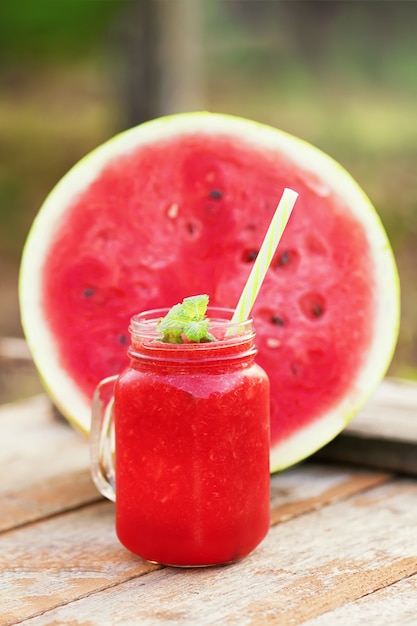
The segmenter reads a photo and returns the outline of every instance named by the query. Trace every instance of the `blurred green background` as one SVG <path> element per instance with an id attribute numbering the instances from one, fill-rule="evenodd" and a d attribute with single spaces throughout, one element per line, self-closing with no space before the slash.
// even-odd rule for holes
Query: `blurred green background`
<path id="1" fill-rule="evenodd" d="M 235 114 L 268 123 L 311 142 L 338 160 L 356 179 L 375 204 L 392 242 L 402 283 L 402 317 L 399 343 L 389 374 L 417 379 L 417 45 L 416 41 L 417 1 L 264 0 L 2 0 L 0 7 L 0 236 L 1 292 L 0 337 L 22 337 L 17 300 L 17 278 L 22 247 L 32 221 L 48 192 L 70 167 L 93 148 L 121 130 L 152 117 L 171 112 L 201 109 Z"/>

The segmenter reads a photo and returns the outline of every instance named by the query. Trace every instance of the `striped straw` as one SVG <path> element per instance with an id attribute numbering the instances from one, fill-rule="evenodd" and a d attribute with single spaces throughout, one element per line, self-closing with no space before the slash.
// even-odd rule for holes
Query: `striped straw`
<path id="1" fill-rule="evenodd" d="M 248 279 L 243 290 L 233 316 L 231 322 L 236 323 L 242 322 L 248 319 L 252 308 L 264 279 L 277 247 L 288 221 L 297 198 L 299 194 L 291 189 L 285 188 L 255 261 Z"/>

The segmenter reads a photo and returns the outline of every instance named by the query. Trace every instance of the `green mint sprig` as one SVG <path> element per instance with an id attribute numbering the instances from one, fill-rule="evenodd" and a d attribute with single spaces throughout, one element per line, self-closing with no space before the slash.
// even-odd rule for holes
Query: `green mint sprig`
<path id="1" fill-rule="evenodd" d="M 195 343 L 216 341 L 216 338 L 208 331 L 210 320 L 206 317 L 206 313 L 209 299 L 209 295 L 202 295 L 192 296 L 184 299 L 183 302 L 172 307 L 165 317 L 160 319 L 157 325 L 157 329 L 163 336 L 162 341 L 166 343 L 184 343 L 184 337 L 190 342 L 195 342 Z"/>

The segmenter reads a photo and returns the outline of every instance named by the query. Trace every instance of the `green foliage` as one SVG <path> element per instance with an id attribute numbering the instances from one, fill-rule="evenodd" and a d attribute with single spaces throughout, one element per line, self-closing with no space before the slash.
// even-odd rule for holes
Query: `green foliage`
<path id="1" fill-rule="evenodd" d="M 95 45 L 114 19 L 117 14 L 130 3 L 130 0 L 3 0 L 0 4 L 0 52 L 3 62 L 13 60 L 31 60 L 35 58 L 48 58 L 52 61 L 54 56 L 65 57 L 82 54 Z"/>
<path id="2" fill-rule="evenodd" d="M 192 296 L 184 299 L 183 302 L 172 307 L 165 317 L 160 320 L 157 329 L 163 336 L 162 341 L 166 343 L 184 343 L 184 337 L 190 342 L 197 342 L 195 343 L 215 341 L 215 338 L 209 333 L 208 329 L 210 320 L 205 317 L 209 299 L 208 295 L 204 295 Z"/>

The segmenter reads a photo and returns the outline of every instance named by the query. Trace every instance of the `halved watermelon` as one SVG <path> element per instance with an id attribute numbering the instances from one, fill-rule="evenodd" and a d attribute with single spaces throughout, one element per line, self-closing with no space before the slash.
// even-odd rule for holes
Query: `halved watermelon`
<path id="1" fill-rule="evenodd" d="M 289 186 L 300 195 L 252 313 L 257 331 L 258 358 L 271 380 L 271 469 L 275 472 L 305 458 L 339 433 L 369 396 L 387 370 L 396 342 L 399 320 L 399 291 L 396 267 L 384 229 L 368 198 L 343 168 L 325 154 L 301 140 L 270 127 L 235 117 L 206 113 L 173 115 L 149 122 L 120 134 L 88 155 L 65 176 L 47 198 L 30 231 L 22 259 L 20 285 L 22 323 L 33 358 L 49 392 L 62 412 L 80 429 L 89 431 L 91 394 L 100 379 L 118 372 L 126 365 L 127 331 L 130 316 L 142 310 L 175 304 L 187 296 L 207 292 L 211 304 L 234 308 L 284 188 Z"/>

